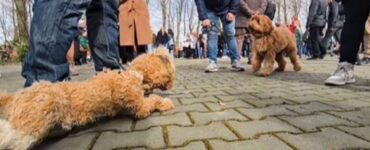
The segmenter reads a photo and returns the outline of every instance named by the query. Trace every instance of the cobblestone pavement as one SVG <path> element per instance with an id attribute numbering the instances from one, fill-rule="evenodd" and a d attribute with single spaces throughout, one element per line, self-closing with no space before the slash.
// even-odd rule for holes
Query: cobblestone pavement
<path id="1" fill-rule="evenodd" d="M 328 87 L 321 83 L 335 70 L 337 58 L 329 58 L 325 60 L 311 62 L 303 61 L 303 71 L 298 73 L 293 72 L 290 64 L 287 72 L 274 74 L 268 78 L 263 78 L 255 76 L 247 70 L 247 72 L 239 73 L 230 71 L 229 61 L 221 60 L 221 71 L 213 74 L 204 74 L 203 69 L 207 64 L 207 60 L 177 60 L 177 81 L 174 89 L 166 92 L 155 92 L 172 99 L 176 106 L 172 111 L 161 113 L 155 113 L 150 117 L 144 120 L 134 120 L 130 117 L 122 115 L 113 119 L 106 119 L 92 125 L 76 130 L 69 134 L 62 137 L 47 139 L 35 149 L 56 150 L 88 150 L 132 149 L 136 150 L 153 149 L 171 149 L 192 150 L 213 149 L 217 150 L 260 149 L 289 150 L 287 149 L 318 150 L 345 149 L 370 149 L 370 66 L 356 66 L 357 84 L 341 87 Z M 0 80 L 0 89 L 14 91 L 22 86 L 23 81 L 19 74 L 19 66 L 0 67 L 3 76 Z M 93 75 L 92 68 L 88 66 L 83 66 L 79 68 L 81 75 L 72 80 L 81 80 Z"/>

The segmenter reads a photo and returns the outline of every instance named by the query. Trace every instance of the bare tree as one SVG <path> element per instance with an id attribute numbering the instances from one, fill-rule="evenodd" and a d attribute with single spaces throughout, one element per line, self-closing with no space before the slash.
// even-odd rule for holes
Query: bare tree
<path id="1" fill-rule="evenodd" d="M 15 41 L 19 41 L 25 43 L 27 43 L 29 35 L 28 28 L 28 21 L 27 4 L 27 0 L 15 0 L 15 7 L 16 19 L 17 27 L 15 32 L 17 33 L 15 37 L 14 38 Z"/>
<path id="2" fill-rule="evenodd" d="M 175 10 L 177 10 L 176 13 L 177 14 L 176 19 L 176 37 L 175 42 L 176 40 L 176 45 L 178 46 L 180 42 L 179 43 L 180 38 L 181 24 L 183 19 L 183 15 L 184 5 L 186 0 L 177 0 L 175 4 Z"/>
<path id="3" fill-rule="evenodd" d="M 283 0 L 284 3 L 283 4 L 284 18 L 284 23 L 287 24 L 288 22 L 288 8 L 286 0 Z"/>
<path id="4" fill-rule="evenodd" d="M 168 4 L 169 0 L 160 0 L 161 9 L 163 17 L 163 25 L 162 25 L 165 30 L 167 27 L 167 18 L 168 8 Z"/>
<path id="5" fill-rule="evenodd" d="M 196 9 L 194 1 L 187 1 L 190 3 L 188 9 L 189 12 L 187 13 L 188 15 L 188 26 L 189 32 L 194 32 L 194 29 L 197 24 L 197 22 L 199 22 L 196 16 Z"/>

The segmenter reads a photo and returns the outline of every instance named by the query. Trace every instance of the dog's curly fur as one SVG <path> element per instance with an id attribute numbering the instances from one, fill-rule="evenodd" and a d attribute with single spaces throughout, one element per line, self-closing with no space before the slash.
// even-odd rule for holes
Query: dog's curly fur
<path id="1" fill-rule="evenodd" d="M 253 72 L 259 71 L 263 62 L 265 63 L 262 69 L 259 73 L 259 75 L 264 76 L 268 76 L 272 73 L 275 60 L 278 62 L 278 68 L 274 71 L 284 71 L 285 69 L 286 63 L 284 59 L 284 55 L 285 53 L 289 56 L 292 63 L 295 71 L 300 71 L 301 67 L 297 53 L 296 41 L 295 38 L 286 27 L 273 27 L 272 21 L 266 16 L 262 15 L 254 15 L 251 19 L 247 27 L 254 37 L 252 44 L 252 68 Z"/>
<path id="2" fill-rule="evenodd" d="M 137 71 L 143 75 L 144 76 L 144 80 L 143 81 L 145 90 L 150 93 L 151 92 L 155 89 L 168 90 L 172 88 L 174 84 L 175 78 L 175 68 L 173 60 L 170 55 L 167 49 L 163 47 L 159 47 L 154 53 L 150 54 L 144 54 L 139 56 L 134 60 L 130 63 L 128 70 L 133 70 Z"/>
<path id="3" fill-rule="evenodd" d="M 145 84 L 154 85 L 150 87 L 154 89 L 158 85 L 165 87 L 171 87 L 174 81 L 168 81 L 174 79 L 171 72 L 163 72 L 164 65 L 173 67 L 172 60 L 158 61 L 157 64 L 153 65 L 144 65 L 147 67 L 159 67 L 157 68 L 146 69 L 152 71 L 146 72 L 145 67 L 137 70 L 131 68 L 125 72 L 109 71 L 98 75 L 86 81 L 78 82 L 70 82 L 52 83 L 44 81 L 39 82 L 28 88 L 21 90 L 13 95 L 6 93 L 0 93 L 0 104 L 4 114 L 5 112 L 5 120 L 0 120 L 0 149 L 6 149 L 23 150 L 31 148 L 47 136 L 52 128 L 56 126 L 60 126 L 64 129 L 69 130 L 76 126 L 82 126 L 93 122 L 102 117 L 112 117 L 123 111 L 128 111 L 132 113 L 135 118 L 142 119 L 148 117 L 154 110 L 163 111 L 171 109 L 175 106 L 169 99 L 163 98 L 157 95 L 144 96 L 144 86 L 143 82 L 146 77 L 151 79 L 153 74 L 160 81 L 155 84 L 150 83 L 156 81 L 148 80 Z M 147 64 L 159 57 L 169 58 L 164 52 L 158 52 L 157 53 L 141 57 L 140 60 L 136 60 L 135 64 Z M 166 62 L 161 64 L 158 62 Z"/>

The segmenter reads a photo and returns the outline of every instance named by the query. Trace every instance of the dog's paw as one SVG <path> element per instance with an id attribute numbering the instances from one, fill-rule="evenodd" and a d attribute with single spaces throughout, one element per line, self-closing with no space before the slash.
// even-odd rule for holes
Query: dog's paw
<path id="1" fill-rule="evenodd" d="M 263 71 L 257 74 L 262 77 L 266 77 L 270 76 L 270 72 Z"/>
<path id="2" fill-rule="evenodd" d="M 252 66 L 252 72 L 255 73 L 259 71 L 260 67 L 254 66 Z"/>
<path id="3" fill-rule="evenodd" d="M 161 106 L 159 108 L 160 113 L 161 112 L 169 110 L 174 108 L 174 104 L 173 103 L 170 99 L 166 98 L 161 101 Z"/>
<path id="4" fill-rule="evenodd" d="M 301 66 L 297 65 L 296 67 L 295 65 L 293 69 L 295 69 L 293 70 L 297 72 L 301 70 L 303 68 Z"/>
<path id="5" fill-rule="evenodd" d="M 286 69 L 284 68 L 279 68 L 281 67 L 277 68 L 276 67 L 275 72 L 282 72 Z"/>

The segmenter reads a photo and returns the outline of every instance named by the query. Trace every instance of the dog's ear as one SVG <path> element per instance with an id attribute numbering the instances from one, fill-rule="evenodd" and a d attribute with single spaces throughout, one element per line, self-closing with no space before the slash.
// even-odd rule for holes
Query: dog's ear
<path id="1" fill-rule="evenodd" d="M 271 20 L 271 19 L 264 15 L 259 16 L 261 17 L 261 20 L 263 20 L 263 25 L 266 33 L 271 33 L 272 32 L 274 27 L 273 28 L 273 24 Z"/>
<path id="2" fill-rule="evenodd" d="M 154 52 L 154 55 L 159 56 L 162 60 L 163 62 L 167 62 L 168 61 L 163 61 L 164 60 L 162 59 L 167 59 L 171 66 L 172 70 L 175 70 L 175 66 L 174 61 L 172 56 L 171 58 L 171 56 L 168 49 L 162 46 L 158 47 Z"/>

